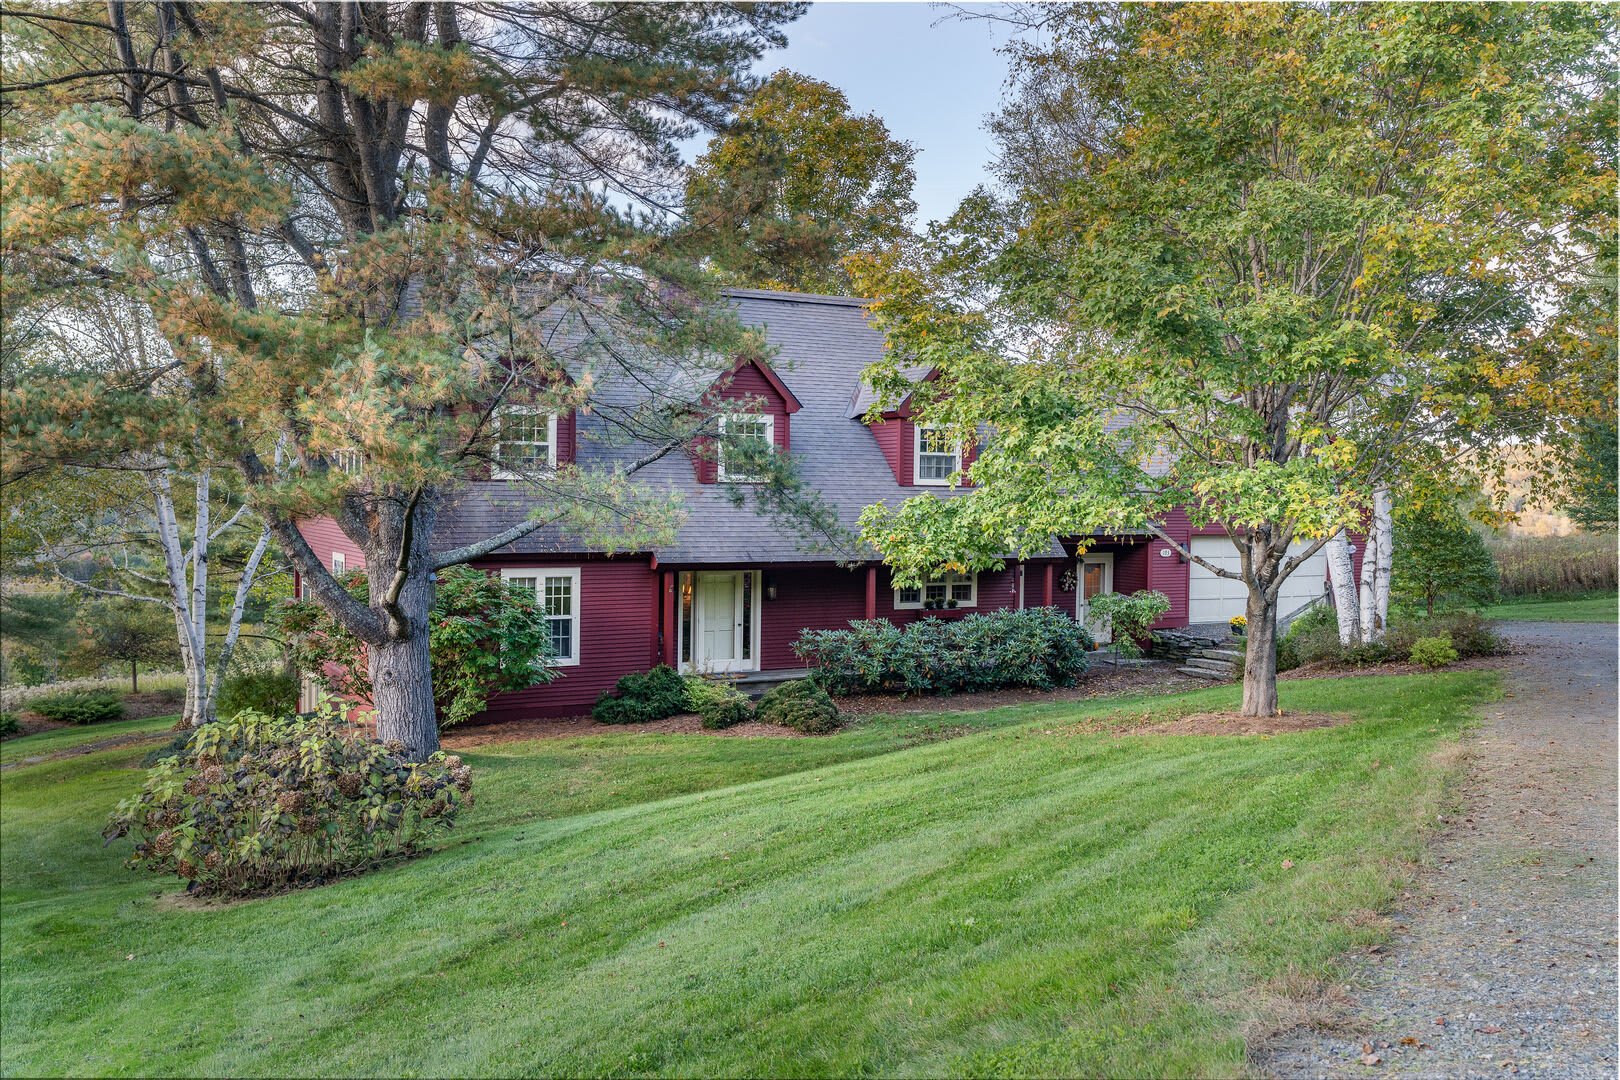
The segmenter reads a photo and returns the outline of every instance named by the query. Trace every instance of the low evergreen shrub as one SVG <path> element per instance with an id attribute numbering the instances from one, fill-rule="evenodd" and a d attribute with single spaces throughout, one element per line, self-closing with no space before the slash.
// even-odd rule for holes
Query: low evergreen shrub
<path id="1" fill-rule="evenodd" d="M 0 712 L 0 738 L 7 737 L 17 734 L 20 730 L 20 723 L 18 718 L 15 714 L 8 712 Z"/>
<path id="2" fill-rule="evenodd" d="M 612 693 L 604 692 L 593 706 L 592 715 L 598 722 L 606 724 L 630 724 L 650 722 L 688 711 L 687 686 L 681 675 L 668 665 L 660 665 L 645 673 L 632 673 L 619 678 Z"/>
<path id="3" fill-rule="evenodd" d="M 778 684 L 761 697 L 756 709 L 756 718 L 763 722 L 785 726 L 806 734 L 825 734 L 836 730 L 841 724 L 840 715 L 833 700 L 823 688 L 810 679 L 802 679 Z"/>
<path id="4" fill-rule="evenodd" d="M 456 756 L 439 753 L 421 764 L 407 760 L 399 743 L 378 743 L 348 725 L 338 705 L 325 705 L 308 717 L 273 717 L 247 712 L 195 729 L 179 754 L 163 759 L 149 770 L 142 791 L 118 805 L 102 833 L 109 840 L 128 836 L 135 843 L 129 866 L 178 875 L 197 893 L 247 895 L 324 881 L 418 849 L 428 840 L 451 827 L 461 808 L 472 805 L 471 770 Z"/>
<path id="5" fill-rule="evenodd" d="M 686 678 L 686 701 L 691 711 L 698 714 L 703 728 L 711 730 L 725 729 L 750 720 L 753 716 L 753 706 L 749 699 L 728 682 L 694 677 Z"/>
<path id="6" fill-rule="evenodd" d="M 222 682 L 215 706 L 217 716 L 231 717 L 245 710 L 273 716 L 289 715 L 297 711 L 299 687 L 297 676 L 285 671 L 266 668 L 244 670 L 227 676 Z"/>
<path id="7" fill-rule="evenodd" d="M 49 720 L 80 725 L 112 721 L 124 718 L 124 709 L 119 695 L 111 691 L 72 691 L 37 697 L 28 702 L 27 710 Z"/>
<path id="8" fill-rule="evenodd" d="M 1446 636 L 1417 638 L 1410 651 L 1410 660 L 1425 667 L 1436 668 L 1456 662 L 1459 658 L 1459 653 L 1450 638 Z"/>
<path id="9" fill-rule="evenodd" d="M 901 628 L 882 620 L 851 622 L 849 629 L 805 631 L 794 645 L 795 652 L 810 665 L 813 678 L 830 693 L 945 693 L 1022 686 L 1041 688 L 1072 685 L 1087 668 L 1091 634 L 1058 608 L 1036 608 L 971 615 L 955 621 L 926 618 Z"/>

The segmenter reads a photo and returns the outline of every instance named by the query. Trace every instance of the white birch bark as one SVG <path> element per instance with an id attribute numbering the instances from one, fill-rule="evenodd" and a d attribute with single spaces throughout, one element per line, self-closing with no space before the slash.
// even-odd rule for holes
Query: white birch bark
<path id="1" fill-rule="evenodd" d="M 1366 539 L 1361 568 L 1357 607 L 1360 637 L 1363 642 L 1370 642 L 1376 639 L 1373 617 L 1374 609 L 1375 578 L 1377 562 L 1377 533 L 1375 529 L 1369 531 Z"/>
<path id="2" fill-rule="evenodd" d="M 1373 623 L 1377 637 L 1381 639 L 1388 624 L 1393 556 L 1393 534 L 1392 501 L 1389 489 L 1381 487 L 1374 491 L 1373 531 L 1377 538 L 1377 565 L 1374 572 Z"/>
<path id="3" fill-rule="evenodd" d="M 1326 556 L 1341 644 L 1348 647 L 1360 640 L 1360 612 L 1351 546 L 1347 535 L 1342 529 L 1330 539 L 1324 549 Z"/>

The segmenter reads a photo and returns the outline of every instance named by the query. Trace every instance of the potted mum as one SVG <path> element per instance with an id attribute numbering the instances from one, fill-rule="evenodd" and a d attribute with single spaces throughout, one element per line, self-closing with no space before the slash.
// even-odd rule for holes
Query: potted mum
<path id="1" fill-rule="evenodd" d="M 1247 621 L 1245 616 L 1240 615 L 1232 618 L 1229 623 L 1231 634 L 1236 637 L 1245 637 Z"/>

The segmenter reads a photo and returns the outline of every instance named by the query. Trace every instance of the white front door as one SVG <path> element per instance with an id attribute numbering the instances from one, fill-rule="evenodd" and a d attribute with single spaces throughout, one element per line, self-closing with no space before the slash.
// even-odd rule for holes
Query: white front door
<path id="1" fill-rule="evenodd" d="M 757 670 L 758 661 L 756 608 L 758 600 L 754 573 L 745 571 L 702 573 L 694 574 L 692 633 L 692 667 L 700 672 L 729 672 Z"/>
<path id="2" fill-rule="evenodd" d="M 1077 619 L 1090 630 L 1094 640 L 1098 645 L 1111 643 L 1111 628 L 1105 620 L 1093 619 L 1089 611 L 1089 600 L 1096 595 L 1113 592 L 1114 553 L 1094 553 L 1081 555 L 1078 569 L 1077 606 Z"/>

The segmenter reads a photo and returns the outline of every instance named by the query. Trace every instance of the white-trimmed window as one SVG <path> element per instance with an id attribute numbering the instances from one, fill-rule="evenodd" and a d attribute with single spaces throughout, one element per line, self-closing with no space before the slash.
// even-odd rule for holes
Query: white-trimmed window
<path id="1" fill-rule="evenodd" d="M 574 666 L 580 664 L 580 568 L 503 568 L 501 574 L 505 583 L 534 591 L 547 623 L 550 639 L 551 662 L 558 666 Z"/>
<path id="2" fill-rule="evenodd" d="M 919 485 L 947 485 L 951 476 L 961 468 L 961 445 L 951 438 L 948 431 L 917 425 L 914 429 L 914 482 Z"/>
<path id="3" fill-rule="evenodd" d="M 899 610 L 949 607 L 952 600 L 958 608 L 976 608 L 976 573 L 961 574 L 955 573 L 945 573 L 929 580 L 919 587 L 904 587 L 894 589 L 894 607 Z"/>
<path id="4" fill-rule="evenodd" d="M 346 557 L 344 553 L 339 551 L 334 551 L 331 556 L 331 572 L 335 575 L 342 575 L 346 570 Z"/>
<path id="5" fill-rule="evenodd" d="M 527 475 L 555 468 L 557 461 L 558 418 L 555 414 L 519 405 L 508 405 L 500 408 L 495 417 L 495 441 L 494 454 L 496 463 L 491 476 L 496 479 L 519 479 Z"/>
<path id="6" fill-rule="evenodd" d="M 363 464 L 360 451 L 352 446 L 333 451 L 330 457 L 332 465 L 340 471 L 348 475 L 355 476 L 361 475 L 363 471 Z"/>
<path id="7" fill-rule="evenodd" d="M 759 482 L 762 477 L 747 474 L 746 470 L 728 469 L 727 458 L 728 447 L 735 450 L 736 444 L 745 440 L 760 440 L 767 449 L 774 449 L 774 416 L 766 414 L 741 414 L 720 417 L 719 422 L 720 439 L 719 443 L 717 476 L 720 481 L 739 483 Z"/>

